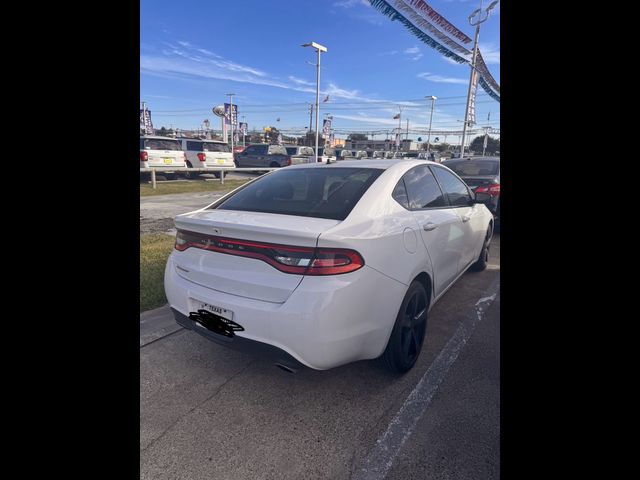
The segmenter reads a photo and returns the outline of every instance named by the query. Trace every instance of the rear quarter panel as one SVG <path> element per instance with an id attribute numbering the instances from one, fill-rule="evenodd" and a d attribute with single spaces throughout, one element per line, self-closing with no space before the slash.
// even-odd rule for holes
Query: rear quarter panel
<path id="1" fill-rule="evenodd" d="M 432 278 L 432 267 L 430 258 L 420 238 L 420 232 L 416 221 L 411 213 L 405 209 L 392 198 L 393 189 L 407 169 L 394 166 L 386 170 L 367 191 L 344 221 L 319 236 L 318 247 L 352 248 L 363 256 L 366 265 L 408 287 L 412 280 L 423 271 Z"/>

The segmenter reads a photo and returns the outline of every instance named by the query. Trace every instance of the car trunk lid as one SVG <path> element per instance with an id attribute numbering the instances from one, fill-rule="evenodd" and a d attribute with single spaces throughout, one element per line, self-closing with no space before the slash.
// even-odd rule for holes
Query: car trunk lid
<path id="1" fill-rule="evenodd" d="M 176 227 L 180 230 L 206 235 L 210 246 L 214 248 L 221 247 L 217 252 L 201 248 L 187 248 L 174 256 L 177 275 L 190 281 L 208 288 L 226 293 L 274 303 L 283 303 L 297 287 L 304 275 L 283 272 L 257 256 L 250 257 L 253 246 L 257 245 L 290 246 L 312 249 L 316 247 L 318 235 L 341 222 L 336 220 L 256 212 L 206 209 L 178 216 L 175 221 Z"/>

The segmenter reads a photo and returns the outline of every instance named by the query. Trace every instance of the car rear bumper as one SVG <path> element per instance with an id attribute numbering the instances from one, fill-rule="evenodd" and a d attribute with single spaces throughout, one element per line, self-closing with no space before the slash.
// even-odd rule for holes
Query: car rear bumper
<path id="1" fill-rule="evenodd" d="M 236 335 L 232 338 L 228 338 L 219 334 L 210 331 L 205 328 L 174 308 L 171 308 L 177 323 L 185 328 L 193 331 L 214 342 L 227 348 L 248 353 L 253 354 L 272 361 L 276 364 L 284 365 L 293 371 L 295 371 L 305 366 L 298 361 L 284 350 L 265 343 L 253 340 Z"/>
<path id="2" fill-rule="evenodd" d="M 179 323 L 189 329 L 183 322 L 190 312 L 197 311 L 204 302 L 233 312 L 233 321 L 245 328 L 233 336 L 233 342 L 229 342 L 227 337 L 207 331 L 198 325 L 190 325 L 192 329 L 221 345 L 243 347 L 244 341 L 240 338 L 269 346 L 282 351 L 305 366 L 319 370 L 324 370 L 355 361 L 379 357 L 385 348 L 407 286 L 366 266 L 357 271 L 342 275 L 328 276 L 306 276 L 283 303 L 276 303 L 243 297 L 219 291 L 192 282 L 176 274 L 174 262 L 170 256 L 165 272 L 165 289 L 170 306 L 176 313 L 181 315 Z"/>

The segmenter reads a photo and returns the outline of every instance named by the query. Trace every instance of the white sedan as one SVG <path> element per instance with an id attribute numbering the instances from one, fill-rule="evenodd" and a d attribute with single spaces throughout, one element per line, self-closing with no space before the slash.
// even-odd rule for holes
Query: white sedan
<path id="1" fill-rule="evenodd" d="M 486 268 L 493 227 L 493 215 L 456 174 L 440 164 L 422 160 L 385 160 L 375 159 L 298 165 L 266 174 L 242 186 L 207 207 L 176 217 L 177 238 L 165 270 L 165 292 L 178 324 L 230 348 L 258 351 L 284 370 L 294 371 L 302 365 L 321 371 L 359 360 L 379 358 L 392 371 L 404 373 L 413 367 L 423 346 L 429 309 L 467 269 L 480 270 Z"/>

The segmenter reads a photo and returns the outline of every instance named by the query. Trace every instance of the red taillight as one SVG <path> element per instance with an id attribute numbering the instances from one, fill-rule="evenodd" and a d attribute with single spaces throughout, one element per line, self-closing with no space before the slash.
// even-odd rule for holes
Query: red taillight
<path id="1" fill-rule="evenodd" d="M 500 184 L 492 184 L 490 185 L 485 185 L 477 187 L 477 188 L 474 193 L 483 193 L 488 194 L 491 196 L 498 196 L 500 193 Z"/>
<path id="2" fill-rule="evenodd" d="M 287 157 L 286 161 L 286 165 L 289 166 L 292 164 L 291 157 Z"/>
<path id="3" fill-rule="evenodd" d="M 333 275 L 351 272 L 360 269 L 364 264 L 364 260 L 359 253 L 353 250 L 303 247 L 273 244 L 218 237 L 184 230 L 177 230 L 175 249 L 183 251 L 191 247 L 227 254 L 252 258 L 263 261 L 280 271 L 286 273 L 302 275 Z"/>
<path id="4" fill-rule="evenodd" d="M 145 151 L 141 151 L 140 154 L 140 161 L 146 162 L 147 160 L 148 162 L 148 153 Z"/>
<path id="5" fill-rule="evenodd" d="M 205 162 L 206 158 L 206 154 L 201 152 L 197 154 L 197 157 L 200 162 Z"/>

